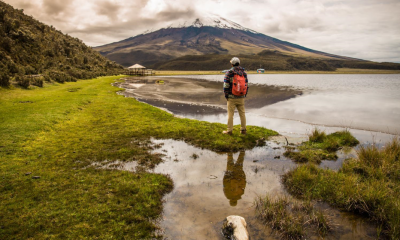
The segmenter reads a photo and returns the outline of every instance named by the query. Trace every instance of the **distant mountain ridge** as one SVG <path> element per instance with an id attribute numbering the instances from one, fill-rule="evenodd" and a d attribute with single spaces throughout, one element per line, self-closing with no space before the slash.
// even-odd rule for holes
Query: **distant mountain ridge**
<path id="1" fill-rule="evenodd" d="M 214 15 L 207 15 L 195 19 L 190 25 L 186 26 L 186 23 L 180 23 L 154 31 L 147 31 L 142 34 L 117 42 L 93 48 L 104 56 L 124 66 L 129 66 L 135 63 L 138 63 L 150 66 L 154 66 L 159 63 L 188 55 L 220 54 L 231 55 L 245 54 L 246 55 L 253 55 L 259 53 L 264 50 L 278 51 L 294 57 L 309 57 L 319 59 L 353 60 L 352 58 L 326 53 L 308 48 L 259 33 L 227 19 Z"/>

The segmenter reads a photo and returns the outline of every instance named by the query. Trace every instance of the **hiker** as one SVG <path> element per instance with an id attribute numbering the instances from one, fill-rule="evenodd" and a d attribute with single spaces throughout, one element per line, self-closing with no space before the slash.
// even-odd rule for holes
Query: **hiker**
<path id="1" fill-rule="evenodd" d="M 233 118 L 235 109 L 237 108 L 240 117 L 241 123 L 241 134 L 246 134 L 246 119 L 245 114 L 244 99 L 247 95 L 248 91 L 248 80 L 244 68 L 240 67 L 240 61 L 238 57 L 233 57 L 230 61 L 232 68 L 226 72 L 223 85 L 225 97 L 227 99 L 228 121 L 227 126 L 227 130 L 222 133 L 232 135 L 233 127 Z"/>

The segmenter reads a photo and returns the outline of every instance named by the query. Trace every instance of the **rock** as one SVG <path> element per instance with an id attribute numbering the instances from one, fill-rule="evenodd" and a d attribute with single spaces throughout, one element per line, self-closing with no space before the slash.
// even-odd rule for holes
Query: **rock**
<path id="1" fill-rule="evenodd" d="M 32 174 L 32 172 L 28 172 L 24 174 L 27 175 L 25 176 Z"/>
<path id="2" fill-rule="evenodd" d="M 40 176 L 32 176 L 32 179 L 40 179 Z"/>
<path id="3" fill-rule="evenodd" d="M 222 231 L 224 235 L 227 239 L 240 240 L 249 240 L 249 235 L 247 229 L 247 224 L 244 218 L 240 216 L 232 215 L 226 218 L 224 223 L 223 226 Z"/>

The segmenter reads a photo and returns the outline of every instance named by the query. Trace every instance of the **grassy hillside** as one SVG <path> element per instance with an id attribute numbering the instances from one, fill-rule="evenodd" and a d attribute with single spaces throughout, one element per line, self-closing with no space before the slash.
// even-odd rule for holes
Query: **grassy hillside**
<path id="1" fill-rule="evenodd" d="M 257 54 L 249 55 L 221 55 L 217 54 L 199 55 L 189 55 L 162 62 L 149 66 L 159 70 L 180 70 L 185 71 L 196 70 L 222 70 L 230 67 L 229 61 L 232 57 L 236 56 L 241 59 L 242 66 L 249 70 L 255 70 L 261 67 L 268 71 L 334 71 L 338 68 L 367 69 L 400 70 L 400 64 L 394 63 L 380 63 L 368 61 L 356 60 L 343 60 L 321 59 L 306 57 L 302 57 L 286 54 L 276 50 L 265 50 Z"/>
<path id="2" fill-rule="evenodd" d="M 243 67 L 249 70 L 255 70 L 260 67 L 260 66 L 266 70 L 309 70 L 330 71 L 334 71 L 336 68 L 321 60 L 302 57 L 295 57 L 284 54 L 278 51 L 265 50 L 255 55 L 237 55 L 240 59 Z M 207 55 L 191 55 L 178 58 L 157 64 L 152 67 L 158 70 L 221 70 L 230 68 L 229 60 L 235 55 L 224 55 L 211 54 Z"/>
<path id="3" fill-rule="evenodd" d="M 80 40 L 64 34 L 51 26 L 48 26 L 23 13 L 23 10 L 15 9 L 11 6 L 1 1 L 0 3 L 0 86 L 8 86 L 12 80 L 24 87 L 29 86 L 29 83 L 41 86 L 44 80 L 54 80 L 59 82 L 70 81 L 74 81 L 77 79 L 87 79 L 99 76 L 119 73 L 122 67 L 102 56 L 96 51 L 87 46 Z M 37 75 L 40 74 L 44 77 L 27 78 L 23 76 L 30 75 Z"/>

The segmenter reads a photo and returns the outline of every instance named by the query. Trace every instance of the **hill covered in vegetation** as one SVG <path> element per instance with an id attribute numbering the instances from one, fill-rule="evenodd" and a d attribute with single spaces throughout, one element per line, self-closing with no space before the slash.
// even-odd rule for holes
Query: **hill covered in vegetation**
<path id="1" fill-rule="evenodd" d="M 71 81 L 76 81 L 76 79 L 87 79 L 99 76 L 118 74 L 122 71 L 122 66 L 105 58 L 78 39 L 62 33 L 51 26 L 46 25 L 23 13 L 23 10 L 15 9 L 11 6 L 1 1 L 0 3 L 0 86 L 8 86 L 12 81 L 26 88 L 30 84 L 41 86 L 43 85 L 43 80 L 60 82 Z"/>
<path id="2" fill-rule="evenodd" d="M 150 67 L 159 70 L 220 70 L 230 68 L 229 60 L 235 56 L 239 57 L 241 60 L 242 66 L 249 70 L 255 70 L 261 67 L 268 71 L 268 70 L 277 71 L 334 71 L 338 68 L 371 69 L 400 70 L 400 64 L 396 63 L 380 63 L 362 60 L 328 59 L 323 59 L 308 57 L 295 56 L 276 50 L 264 50 L 256 54 L 248 55 L 242 54 L 238 55 L 224 54 L 188 55 L 170 60 L 158 62 Z"/>
<path id="3" fill-rule="evenodd" d="M 261 67 L 267 70 L 287 71 L 288 70 L 307 70 L 330 71 L 336 70 L 336 68 L 321 60 L 312 58 L 300 57 L 295 57 L 288 55 L 276 50 L 265 50 L 257 54 L 249 55 L 237 55 L 240 59 L 243 67 L 244 67 L 248 70 L 255 70 Z M 230 68 L 230 59 L 235 55 L 227 55 L 209 54 L 207 55 L 190 55 L 159 63 L 154 65 L 154 69 L 163 70 L 218 70 Z"/>

